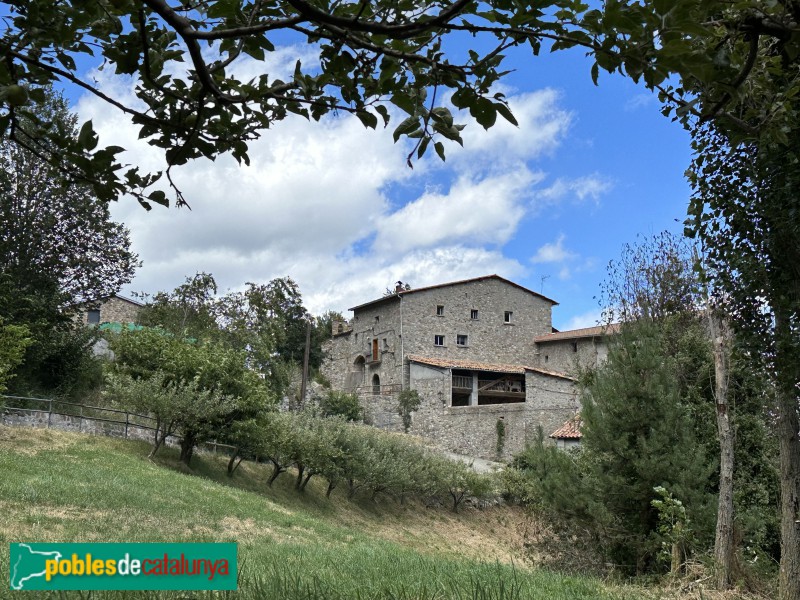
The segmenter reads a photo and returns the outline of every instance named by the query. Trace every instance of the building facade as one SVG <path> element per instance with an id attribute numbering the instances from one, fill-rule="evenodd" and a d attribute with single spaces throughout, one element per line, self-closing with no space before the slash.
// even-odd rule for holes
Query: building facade
<path id="1" fill-rule="evenodd" d="M 359 394 L 367 420 L 378 427 L 399 430 L 402 426 L 397 410 L 397 394 L 404 389 L 417 390 L 423 403 L 413 416 L 412 431 L 451 451 L 489 459 L 506 458 L 518 452 L 542 429 L 545 437 L 574 415 L 579 406 L 573 373 L 579 364 L 571 354 L 572 340 L 552 328 L 552 308 L 557 302 L 496 275 L 409 290 L 399 284 L 394 293 L 354 307 L 350 322 L 335 322 L 322 370 L 335 389 Z M 578 356 L 600 360 L 604 353 L 601 335 L 578 337 Z"/>
<path id="2" fill-rule="evenodd" d="M 81 310 L 78 317 L 83 325 L 99 325 L 105 323 L 119 323 L 123 324 L 134 323 L 138 323 L 138 316 L 143 304 L 133 300 L 119 296 L 113 295 L 93 302 L 82 305 Z"/>

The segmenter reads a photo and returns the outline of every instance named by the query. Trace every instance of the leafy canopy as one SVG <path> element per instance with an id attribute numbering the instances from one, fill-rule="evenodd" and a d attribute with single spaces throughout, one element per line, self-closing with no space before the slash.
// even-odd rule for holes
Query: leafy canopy
<path id="1" fill-rule="evenodd" d="M 508 71 L 507 56 L 514 46 L 526 47 L 533 53 L 579 47 L 592 56 L 592 77 L 597 81 L 600 70 L 620 72 L 658 92 L 670 115 L 718 120 L 745 137 L 781 136 L 783 124 L 795 116 L 784 104 L 798 89 L 796 78 L 788 77 L 777 87 L 771 80 L 775 71 L 796 72 L 800 44 L 795 3 L 746 0 L 729 5 L 709 0 L 653 0 L 642 2 L 605 2 L 597 9 L 578 0 L 549 0 L 531 5 L 510 0 L 436 2 L 429 0 L 376 0 L 372 2 L 331 2 L 327 0 L 208 0 L 187 5 L 164 0 L 103 0 L 93 3 L 62 3 L 51 0 L 6 0 L 0 64 L 0 136 L 18 142 L 63 170 L 91 183 L 98 197 L 107 200 L 132 192 L 144 206 L 169 203 L 164 191 L 148 189 L 162 173 L 144 173 L 121 162 L 122 147 L 102 147 L 90 121 L 82 126 L 78 135 L 48 128 L 46 123 L 31 117 L 44 98 L 41 86 L 57 83 L 93 94 L 134 121 L 142 138 L 162 151 L 170 168 L 198 157 L 214 157 L 227 153 L 247 164 L 249 143 L 278 121 L 292 115 L 318 120 L 332 111 L 354 114 L 367 128 L 389 123 L 388 102 L 403 112 L 403 119 L 393 127 L 396 140 L 405 135 L 417 141 L 408 161 L 423 154 L 430 146 L 444 159 L 444 141 L 460 142 L 462 125 L 455 122 L 453 109 L 464 109 L 481 127 L 492 127 L 499 116 L 516 123 L 502 94 L 494 87 Z M 306 65 L 298 61 L 291 77 L 277 79 L 264 69 L 265 59 L 282 43 L 309 43 L 319 58 Z M 80 68 L 78 60 L 89 60 L 133 88 L 136 98 L 131 102 L 106 90 Z M 459 41 L 476 48 L 459 53 Z M 186 201 L 175 189 L 176 203 Z"/>

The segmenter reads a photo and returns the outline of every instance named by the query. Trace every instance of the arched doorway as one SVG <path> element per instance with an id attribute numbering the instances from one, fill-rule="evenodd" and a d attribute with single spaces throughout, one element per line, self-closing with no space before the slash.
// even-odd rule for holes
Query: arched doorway
<path id="1" fill-rule="evenodd" d="M 357 389 L 365 384 L 364 375 L 365 377 L 365 360 L 363 355 L 360 355 L 355 359 L 347 378 L 346 386 L 349 392 L 355 392 Z"/>
<path id="2" fill-rule="evenodd" d="M 379 395 L 381 390 L 380 378 L 378 374 L 374 374 L 372 378 L 372 391 L 373 395 Z"/>

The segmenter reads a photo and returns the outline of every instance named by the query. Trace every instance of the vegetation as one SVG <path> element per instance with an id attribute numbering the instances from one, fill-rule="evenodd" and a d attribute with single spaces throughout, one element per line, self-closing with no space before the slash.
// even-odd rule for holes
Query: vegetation
<path id="1" fill-rule="evenodd" d="M 798 91 L 793 74 L 797 64 L 796 16 L 790 3 L 746 0 L 721 10 L 719 3 L 688 0 L 607 3 L 598 8 L 569 0 L 549 0 L 526 12 L 507 0 L 495 0 L 485 5 L 460 1 L 446 7 L 424 0 L 409 0 L 403 4 L 380 0 L 368 7 L 344 2 L 321 6 L 306 2 L 258 4 L 215 1 L 176 10 L 161 0 L 147 0 L 140 5 L 118 1 L 83 7 L 44 6 L 29 11 L 29 3 L 6 3 L 10 16 L 5 32 L 0 73 L 4 136 L 23 144 L 42 139 L 47 159 L 92 184 L 96 195 L 107 202 L 125 192 L 134 193 L 144 205 L 169 203 L 164 192 L 147 190 L 161 175 L 120 168 L 120 147 L 98 148 L 98 138 L 88 121 L 77 137 L 61 131 L 49 131 L 34 120 L 20 128 L 20 121 L 42 98 L 39 87 L 54 82 L 79 86 L 134 119 L 142 138 L 163 151 L 170 166 L 227 153 L 247 164 L 248 143 L 273 124 L 289 116 L 318 119 L 331 112 L 352 113 L 371 129 L 390 120 L 384 103 L 390 101 L 408 116 L 394 127 L 395 138 L 406 135 L 418 141 L 410 156 L 421 155 L 431 146 L 444 157 L 444 140 L 460 142 L 461 125 L 454 123 L 451 108 L 466 110 L 483 128 L 491 127 L 499 117 L 516 122 L 496 84 L 509 69 L 504 62 L 510 48 L 525 45 L 533 54 L 576 47 L 592 57 L 592 77 L 597 82 L 600 70 L 620 72 L 659 93 L 667 113 L 683 119 L 715 120 L 745 137 L 771 136 L 778 140 L 795 113 L 784 102 Z M 319 60 L 297 65 L 292 77 L 284 82 L 263 71 L 247 82 L 236 77 L 241 65 L 263 60 L 286 37 L 314 44 Z M 136 99 L 126 103 L 108 95 L 76 67 L 76 59 L 94 56 L 117 75 L 134 78 Z M 478 38 L 466 56 L 444 50 L 465 33 Z M 176 204 L 186 202 L 176 190 Z"/>
<path id="2" fill-rule="evenodd" d="M 238 542 L 241 577 L 236 598 L 341 599 L 357 597 L 429 600 L 448 598 L 602 600 L 642 598 L 643 590 L 616 588 L 591 578 L 567 576 L 524 567 L 509 539 L 523 516 L 512 507 L 458 513 L 418 506 L 324 498 L 324 487 L 310 483 L 304 495 L 298 495 L 289 479 L 268 489 L 264 484 L 264 465 L 245 461 L 232 478 L 225 475 L 224 459 L 210 455 L 197 455 L 192 475 L 181 469 L 175 449 L 162 450 L 156 462 L 147 460 L 148 446 L 142 443 L 58 432 L 0 427 L 0 468 L 5 475 L 0 481 L 0 538 L 66 542 L 151 542 L 168 540 L 186 542 Z M 153 598 L 154 593 L 108 593 L 103 598 Z M 0 553 L 0 570 L 8 571 L 8 553 Z M 186 593 L 158 593 L 159 598 L 183 598 Z M 81 598 L 78 592 L 64 592 L 64 598 Z M 201 598 L 220 597 L 219 593 L 197 594 Z M 47 595 L 30 593 L 35 599 Z"/>
<path id="3" fill-rule="evenodd" d="M 734 558 L 728 566 L 728 581 L 741 577 L 748 564 L 769 564 L 777 559 L 777 466 L 770 452 L 776 442 L 770 436 L 764 377 L 736 344 L 729 351 L 726 381 L 731 399 L 723 410 L 736 432 L 735 459 L 728 462 L 728 472 L 719 470 L 720 444 L 717 429 L 720 399 L 706 314 L 696 310 L 704 304 L 703 288 L 694 271 L 691 247 L 664 234 L 625 249 L 621 260 L 611 264 L 603 298 L 609 316 L 623 319 L 619 334 L 610 338 L 608 359 L 601 367 L 581 374 L 583 434 L 581 450 L 568 453 L 544 446 L 542 438 L 514 460 L 515 469 L 504 475 L 510 492 L 556 526 L 581 532 L 595 551 L 624 570 L 642 573 L 681 569 L 688 556 L 707 556 L 714 540 L 714 495 L 720 493 L 727 476 L 731 499 L 730 516 L 738 537 L 732 539 Z M 719 530 L 713 547 L 720 545 Z M 714 566 L 721 571 L 727 567 L 718 563 Z"/>
<path id="4" fill-rule="evenodd" d="M 357 394 L 350 394 L 334 390 L 330 390 L 327 395 L 320 400 L 319 406 L 321 415 L 327 417 L 336 416 L 340 416 L 348 421 L 358 422 L 362 420 L 363 416 L 363 411 Z"/>
<path id="5" fill-rule="evenodd" d="M 248 368 L 245 353 L 227 347 L 215 341 L 191 342 L 155 329 L 144 329 L 136 331 L 124 331 L 112 337 L 111 342 L 116 358 L 111 368 L 116 375 L 109 378 L 108 397 L 127 409 L 151 413 L 161 425 L 160 434 L 163 438 L 176 432 L 181 436 L 181 459 L 189 466 L 196 445 L 213 438 L 223 442 L 230 433 L 233 423 L 250 418 L 272 407 L 274 400 L 267 385 L 257 374 Z M 159 443 L 157 437 L 153 452 L 157 451 Z"/>
<path id="6" fill-rule="evenodd" d="M 407 434 L 412 424 L 412 413 L 417 410 L 418 410 L 421 404 L 421 398 L 416 390 L 404 389 L 398 395 L 398 413 L 402 419 L 404 430 Z"/>
<path id="7" fill-rule="evenodd" d="M 131 280 L 138 263 L 136 255 L 131 252 L 127 229 L 111 220 L 107 204 L 93 196 L 89 187 L 68 180 L 59 169 L 42 158 L 38 152 L 18 146 L 3 137 L 0 141 L 0 293 L 0 313 L 8 326 L 25 328 L 30 343 L 26 345 L 23 359 L 15 365 L 10 390 L 18 394 L 75 394 L 99 384 L 100 371 L 89 350 L 95 334 L 73 320 L 83 303 L 94 301 L 114 293 Z M 59 135 L 73 135 L 76 131 L 76 116 L 70 113 L 65 99 L 46 88 L 39 91 L 40 102 L 19 123 L 33 123 Z M 40 140 L 42 150 L 53 149 Z"/>

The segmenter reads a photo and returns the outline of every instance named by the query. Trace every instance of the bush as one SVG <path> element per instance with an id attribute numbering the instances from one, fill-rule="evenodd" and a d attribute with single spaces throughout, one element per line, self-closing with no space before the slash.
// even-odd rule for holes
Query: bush
<path id="1" fill-rule="evenodd" d="M 363 416 L 361 405 L 357 395 L 338 391 L 330 390 L 327 395 L 320 400 L 320 411 L 322 416 L 329 417 L 340 416 L 349 421 L 360 422 Z"/>

